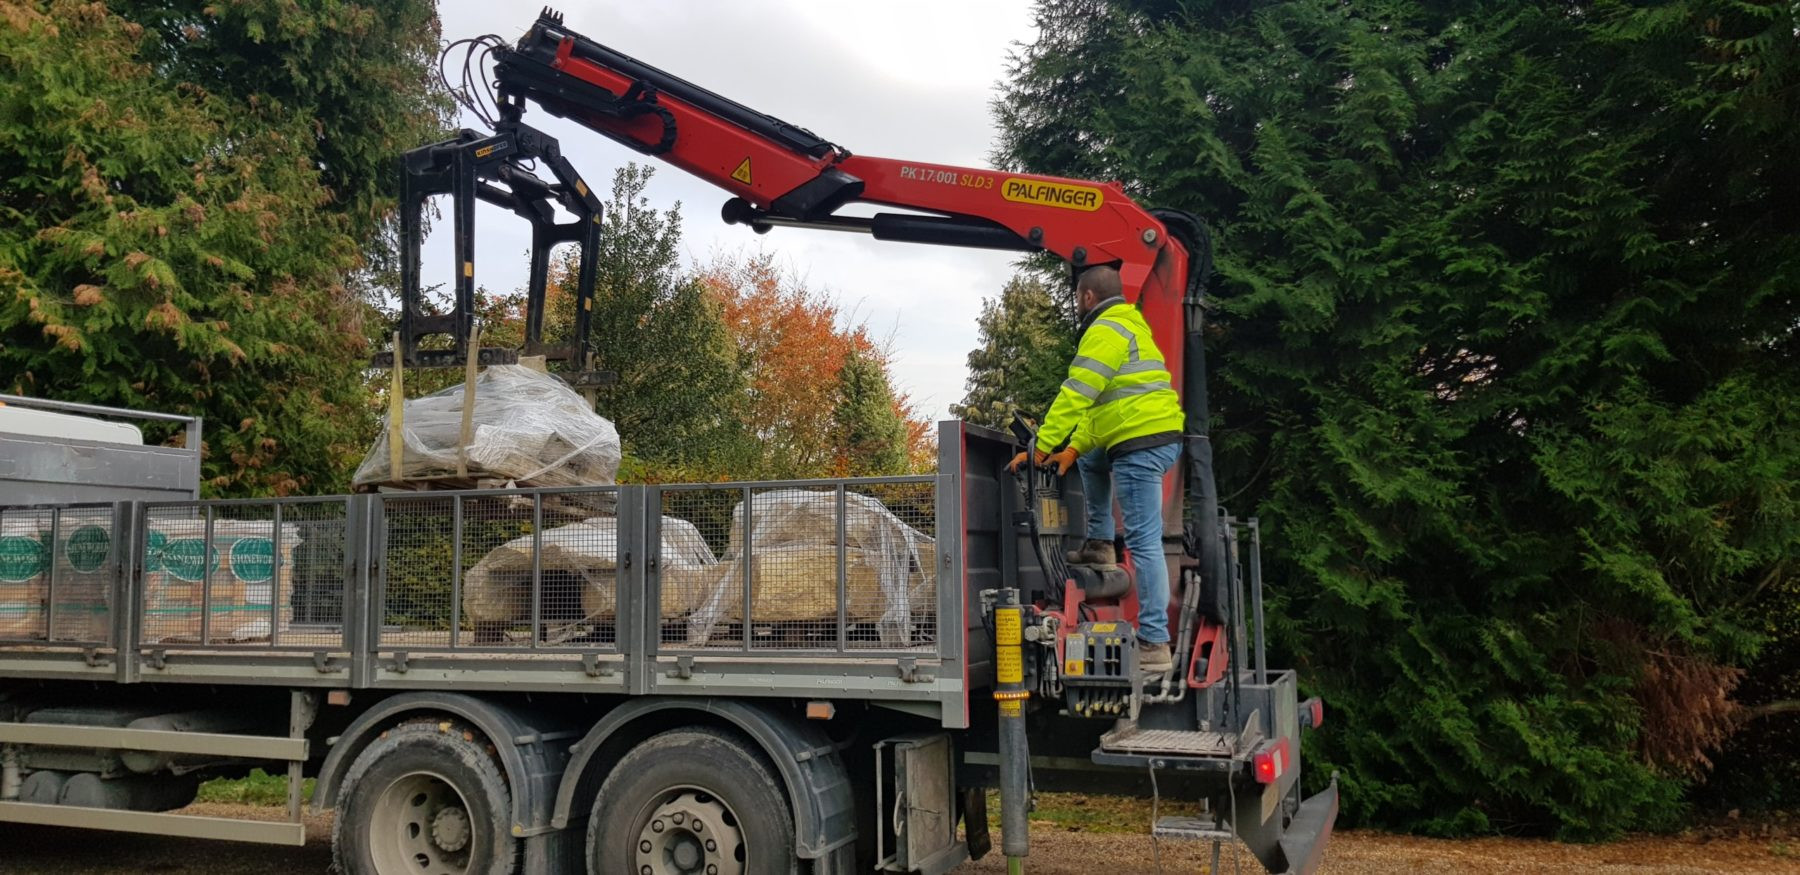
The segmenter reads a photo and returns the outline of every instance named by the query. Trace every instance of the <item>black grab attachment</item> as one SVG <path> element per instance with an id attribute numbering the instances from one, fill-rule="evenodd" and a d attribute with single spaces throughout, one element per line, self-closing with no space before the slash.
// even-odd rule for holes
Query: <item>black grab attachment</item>
<path id="1" fill-rule="evenodd" d="M 497 123 L 492 135 L 464 129 L 455 138 L 408 151 L 402 159 L 401 212 L 401 292 L 398 348 L 373 356 L 373 367 L 393 367 L 397 356 L 408 368 L 462 367 L 473 354 L 482 365 L 515 363 L 520 355 L 541 356 L 565 366 L 558 375 L 578 387 L 612 383 L 614 374 L 592 371 L 587 342 L 601 228 L 602 204 L 561 153 L 556 139 L 510 118 Z M 532 249 L 523 346 L 519 349 L 468 349 L 476 311 L 474 237 L 475 206 L 478 199 L 510 210 L 532 225 Z M 454 296 L 449 313 L 429 312 L 420 287 L 424 208 L 429 197 L 449 195 L 454 229 Z M 566 344 L 548 346 L 542 338 L 550 251 L 562 242 L 576 244 L 578 263 L 573 332 Z M 555 181 L 542 180 L 527 165 L 537 161 L 550 171 Z M 557 205 L 573 216 L 573 221 L 556 222 Z M 421 343 L 431 337 L 448 337 L 448 345 Z"/>

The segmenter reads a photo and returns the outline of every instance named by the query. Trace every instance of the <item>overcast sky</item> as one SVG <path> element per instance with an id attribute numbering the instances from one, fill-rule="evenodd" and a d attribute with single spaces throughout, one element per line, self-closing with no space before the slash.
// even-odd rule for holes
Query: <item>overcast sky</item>
<path id="1" fill-rule="evenodd" d="M 556 3 L 570 29 L 722 95 L 810 130 L 858 154 L 983 167 L 996 137 L 989 106 L 1014 44 L 1034 37 L 1029 0 L 911 0 L 903 4 L 843 3 L 827 7 L 795 0 L 661 0 L 650 2 Z M 633 159 L 660 167 L 646 194 L 660 208 L 682 203 L 684 244 L 690 260 L 705 262 L 716 253 L 767 251 L 868 323 L 877 336 L 891 338 L 896 380 L 927 418 L 947 419 L 949 405 L 961 399 L 982 298 L 995 295 L 1011 272 L 1012 254 L 875 241 L 862 235 L 783 229 L 762 236 L 717 218 L 724 191 L 532 107 L 525 120 L 559 138 L 564 153 L 594 188 L 608 191 L 613 169 Z M 486 205 L 478 213 L 477 283 L 497 290 L 523 286 L 530 235 L 522 220 Z M 536 7 L 483 0 L 440 0 L 445 40 L 492 33 L 512 41 L 533 23 Z M 424 283 L 448 283 L 452 266 L 448 233 L 434 232 L 425 249 Z"/>

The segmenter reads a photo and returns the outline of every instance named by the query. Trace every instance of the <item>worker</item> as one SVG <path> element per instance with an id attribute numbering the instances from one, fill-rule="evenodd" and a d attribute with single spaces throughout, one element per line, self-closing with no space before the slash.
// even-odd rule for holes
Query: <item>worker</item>
<path id="1" fill-rule="evenodd" d="M 1086 539 L 1080 549 L 1069 552 L 1070 562 L 1108 569 L 1115 567 L 1113 495 L 1116 490 L 1125 530 L 1125 546 L 1133 560 L 1138 598 L 1138 665 L 1141 672 L 1160 673 L 1173 669 L 1168 618 L 1170 587 L 1162 546 L 1163 521 L 1161 517 L 1163 477 L 1180 456 L 1184 419 L 1177 392 L 1143 315 L 1123 298 L 1120 273 L 1112 267 L 1093 267 L 1079 274 L 1075 290 L 1082 317 L 1076 353 L 1060 390 L 1038 433 L 1034 454 L 1037 464 L 1056 463 L 1060 475 L 1078 465 L 1085 491 Z M 1024 462 L 1026 453 L 1019 453 L 1008 467 L 1014 469 Z"/>

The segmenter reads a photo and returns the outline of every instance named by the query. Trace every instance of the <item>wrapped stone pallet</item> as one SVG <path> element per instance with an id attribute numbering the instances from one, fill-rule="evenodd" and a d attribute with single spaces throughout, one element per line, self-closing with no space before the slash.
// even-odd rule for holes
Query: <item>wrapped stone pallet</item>
<path id="1" fill-rule="evenodd" d="M 463 577 L 463 614 L 472 625 L 476 644 L 501 644 L 508 628 L 531 623 L 534 552 L 542 586 L 538 601 L 541 623 L 553 638 L 563 629 L 588 622 L 609 622 L 616 616 L 617 518 L 597 517 L 545 530 L 537 541 L 529 535 L 512 540 L 488 552 Z M 665 516 L 661 521 L 661 568 L 674 575 L 715 565 L 717 560 L 697 529 L 685 520 Z M 663 609 L 666 613 L 684 614 L 692 606 L 682 601 L 682 591 L 665 591 Z"/>
<path id="2" fill-rule="evenodd" d="M 836 490 L 790 490 L 763 491 L 752 498 L 748 557 L 752 623 L 790 623 L 836 619 L 838 584 L 838 507 Z M 919 644 L 915 614 L 935 614 L 936 558 L 934 540 L 908 525 L 876 498 L 848 491 L 844 497 L 844 542 L 845 612 L 848 622 L 873 622 L 883 645 L 901 647 Z M 744 548 L 743 503 L 734 510 L 728 559 L 696 581 L 703 594 L 689 619 L 689 643 L 697 647 L 707 642 L 720 622 L 743 622 Z"/>
<path id="3" fill-rule="evenodd" d="M 356 487 L 367 490 L 380 487 L 414 489 L 431 485 L 459 488 L 521 486 L 613 486 L 622 455 L 620 436 L 611 421 L 597 414 L 589 402 L 558 378 L 520 365 L 494 365 L 479 372 L 471 394 L 462 383 L 426 396 L 407 400 L 402 404 L 400 470 L 393 470 L 389 425 L 385 426 L 352 478 Z M 465 403 L 474 400 L 465 432 Z"/>

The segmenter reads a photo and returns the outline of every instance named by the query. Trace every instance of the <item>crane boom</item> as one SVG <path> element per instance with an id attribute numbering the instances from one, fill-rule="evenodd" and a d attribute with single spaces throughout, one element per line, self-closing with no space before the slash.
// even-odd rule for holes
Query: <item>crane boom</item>
<path id="1" fill-rule="evenodd" d="M 1001 471 L 973 472 L 991 486 L 983 509 L 1019 536 L 996 589 L 976 589 L 962 580 L 964 609 L 992 616 L 990 684 L 999 703 L 1000 781 L 1007 856 L 1025 855 L 1025 699 L 1036 692 L 1064 700 L 1058 714 L 1080 718 L 1128 715 L 1090 755 L 1100 766 L 1209 773 L 1223 781 L 1213 820 L 1156 825 L 1159 836 L 1219 838 L 1222 821 L 1274 872 L 1314 870 L 1337 809 L 1335 788 L 1300 799 L 1296 735 L 1323 720 L 1321 704 L 1298 701 L 1292 671 L 1270 677 L 1265 666 L 1257 524 L 1221 514 L 1213 472 L 1203 341 L 1205 281 L 1211 271 L 1211 242 L 1200 220 L 1177 210 L 1143 208 L 1119 184 L 856 154 L 804 128 L 750 108 L 567 29 L 559 15 L 547 10 L 510 46 L 493 36 L 465 42 L 493 61 L 493 104 L 467 103 L 492 128 L 414 150 L 403 161 L 402 306 L 397 345 L 384 362 L 426 367 L 508 360 L 516 351 L 470 349 L 475 308 L 474 209 L 477 200 L 505 207 L 532 224 L 533 240 L 522 352 L 562 362 L 564 378 L 581 385 L 601 382 L 587 342 L 603 207 L 551 137 L 523 123 L 529 103 L 706 181 L 729 193 L 720 216 L 763 233 L 777 226 L 859 232 L 879 240 L 1055 254 L 1076 274 L 1089 267 L 1112 266 L 1153 333 L 1183 408 L 1182 462 L 1163 477 L 1161 556 L 1126 556 L 1132 568 L 1163 561 L 1171 583 L 1174 668 L 1147 682 L 1135 672 L 1137 605 L 1128 570 L 1063 565 L 1060 541 L 1073 536 L 1063 478 L 1031 469 L 1003 488 Z M 421 296 L 419 256 L 424 201 L 435 194 L 452 196 L 457 266 L 450 313 L 431 312 Z M 566 345 L 548 345 L 542 337 L 550 247 L 573 243 L 574 319 Z M 1240 804 L 1234 789 L 1252 764 L 1254 781 L 1266 787 Z M 1256 657 L 1249 654 L 1244 592 L 1253 593 Z M 1021 623 L 1037 630 L 1029 659 L 1023 653 Z M 1252 532 L 1247 563 L 1240 558 L 1245 530 Z M 1014 433 L 1028 447 L 1035 435 Z M 420 343 L 435 334 L 449 342 Z"/>
<path id="2" fill-rule="evenodd" d="M 1108 263 L 1119 267 L 1127 290 L 1135 293 L 1148 281 L 1158 256 L 1172 246 L 1162 222 L 1130 199 L 1119 184 L 857 155 L 796 125 L 753 110 L 566 29 L 555 18 L 544 16 L 511 48 L 496 51 L 496 72 L 503 102 L 527 99 L 637 150 L 655 156 L 721 188 L 743 202 L 729 207 L 727 219 L 756 225 L 782 223 L 869 231 L 878 239 L 1055 253 L 1078 268 Z M 836 210 L 855 201 L 938 214 L 934 218 L 886 213 L 868 221 L 839 217 Z"/>

